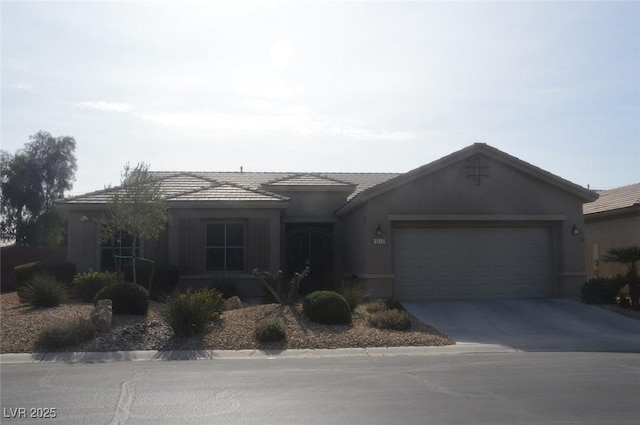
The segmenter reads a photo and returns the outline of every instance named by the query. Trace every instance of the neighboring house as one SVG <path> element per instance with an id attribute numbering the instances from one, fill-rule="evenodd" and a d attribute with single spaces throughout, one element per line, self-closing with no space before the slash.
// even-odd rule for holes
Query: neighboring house
<path id="1" fill-rule="evenodd" d="M 259 287 L 249 274 L 255 268 L 292 273 L 310 265 L 312 275 L 301 284 L 305 291 L 330 286 L 343 279 L 357 279 L 366 285 L 372 296 L 411 299 L 576 296 L 585 277 L 582 204 L 596 200 L 597 194 L 480 142 L 404 174 L 367 173 L 153 172 L 161 182 L 172 219 L 161 242 L 161 259 L 179 266 L 185 283 L 206 283 L 220 275 L 231 275 L 243 280 L 241 291 Z M 99 220 L 111 193 L 108 189 L 63 200 L 58 206 L 69 213 L 68 258 L 81 271 L 109 266 L 111 249 L 100 243 Z M 141 247 L 142 256 L 152 258 L 156 243 L 143 240 Z"/>
<path id="2" fill-rule="evenodd" d="M 585 237 L 585 250 L 587 270 L 587 277 L 592 278 L 598 276 L 606 277 L 620 273 L 624 275 L 627 270 L 626 266 L 604 262 L 603 259 L 609 249 L 627 247 L 640 244 L 640 183 L 630 185 L 609 190 L 599 191 L 599 199 L 593 202 L 584 205 Z"/>

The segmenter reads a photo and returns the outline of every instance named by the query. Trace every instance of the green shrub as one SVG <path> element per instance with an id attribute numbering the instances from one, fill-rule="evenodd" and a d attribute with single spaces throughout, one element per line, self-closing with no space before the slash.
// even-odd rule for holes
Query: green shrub
<path id="1" fill-rule="evenodd" d="M 614 304 L 620 291 L 625 285 L 626 282 L 623 276 L 616 276 L 607 278 L 601 277 L 590 279 L 584 283 L 581 289 L 581 293 L 583 302 L 591 304 Z"/>
<path id="2" fill-rule="evenodd" d="M 81 274 L 77 274 L 71 283 L 71 289 L 73 296 L 80 299 L 85 302 L 93 302 L 97 293 L 107 286 L 117 283 L 118 279 L 116 275 L 108 272 L 100 272 L 90 271 L 87 273 Z"/>
<path id="3" fill-rule="evenodd" d="M 212 289 L 202 289 L 194 293 L 190 292 L 177 295 L 168 299 L 167 308 L 164 314 L 164 318 L 167 323 L 173 330 L 176 335 L 181 337 L 197 335 L 204 332 L 208 323 L 219 318 L 224 306 L 224 299 L 221 293 Z"/>
<path id="4" fill-rule="evenodd" d="M 151 288 L 151 298 L 155 300 L 161 300 L 173 292 L 179 283 L 180 272 L 178 267 L 168 263 L 156 262 L 152 286 L 149 285 L 153 263 L 136 258 L 136 282 L 145 288 Z M 133 282 L 133 262 L 128 262 L 123 267 L 126 281 Z"/>
<path id="5" fill-rule="evenodd" d="M 255 336 L 259 343 L 269 343 L 282 341 L 286 339 L 286 329 L 282 320 L 274 318 L 269 318 L 257 323 L 255 331 Z"/>
<path id="6" fill-rule="evenodd" d="M 66 287 L 52 276 L 44 274 L 36 274 L 29 281 L 18 288 L 17 294 L 21 302 L 27 303 L 36 308 L 53 307 L 57 306 L 66 301 Z"/>
<path id="7" fill-rule="evenodd" d="M 34 346 L 35 350 L 54 350 L 74 346 L 84 341 L 93 339 L 95 335 L 95 329 L 89 320 L 79 318 L 74 320 L 55 323 L 50 325 L 42 330 L 38 336 Z"/>
<path id="8" fill-rule="evenodd" d="M 65 285 L 69 285 L 76 274 L 76 268 L 74 264 L 68 262 L 43 260 L 24 264 L 14 267 L 14 275 L 16 286 L 19 289 L 21 285 L 24 285 L 36 275 L 48 275 L 52 276 L 58 281 Z"/>
<path id="9" fill-rule="evenodd" d="M 367 295 L 367 293 L 358 282 L 342 282 L 339 287 L 337 292 L 343 296 L 349 305 L 352 313 L 356 308 L 364 299 Z"/>
<path id="10" fill-rule="evenodd" d="M 94 299 L 95 304 L 99 299 L 108 299 L 112 300 L 112 310 L 114 314 L 132 314 L 143 315 L 147 313 L 149 302 L 149 295 L 146 289 L 139 285 L 128 282 L 118 282 L 105 287 L 97 293 Z"/>
<path id="11" fill-rule="evenodd" d="M 347 324 L 351 323 L 351 310 L 347 302 L 342 295 L 332 291 L 316 291 L 307 295 L 303 301 L 303 310 L 305 315 L 312 321 L 324 324 Z"/>
<path id="12" fill-rule="evenodd" d="M 410 317 L 406 311 L 395 309 L 386 309 L 388 310 L 378 311 L 369 315 L 367 319 L 370 326 L 381 329 L 405 330 L 409 328 L 411 324 Z"/>

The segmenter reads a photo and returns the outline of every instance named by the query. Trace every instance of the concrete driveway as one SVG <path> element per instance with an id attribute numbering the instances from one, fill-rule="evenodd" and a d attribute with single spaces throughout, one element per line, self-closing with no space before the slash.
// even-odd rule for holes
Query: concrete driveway
<path id="1" fill-rule="evenodd" d="M 640 320 L 633 319 L 610 312 L 597 307 L 566 299 L 496 299 L 491 300 L 437 301 L 408 301 L 403 303 L 407 310 L 421 320 L 447 335 L 458 343 L 474 343 L 496 345 L 496 347 L 511 348 L 521 351 L 581 351 L 614 352 L 640 352 Z"/>

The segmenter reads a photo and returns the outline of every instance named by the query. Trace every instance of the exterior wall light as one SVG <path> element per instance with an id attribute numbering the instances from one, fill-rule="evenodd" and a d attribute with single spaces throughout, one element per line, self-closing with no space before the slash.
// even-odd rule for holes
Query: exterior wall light
<path id="1" fill-rule="evenodd" d="M 380 225 L 378 225 L 376 231 L 376 235 L 378 236 L 382 236 L 382 229 Z"/>
<path id="2" fill-rule="evenodd" d="M 577 235 L 579 234 L 579 230 L 577 226 L 577 225 L 574 224 L 572 228 L 572 233 L 573 235 Z"/>

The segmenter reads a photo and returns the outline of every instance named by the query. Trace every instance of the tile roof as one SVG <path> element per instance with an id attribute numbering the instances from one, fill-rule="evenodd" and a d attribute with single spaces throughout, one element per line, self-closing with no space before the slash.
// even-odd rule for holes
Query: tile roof
<path id="1" fill-rule="evenodd" d="M 199 172 L 153 171 L 152 174 L 160 181 L 161 189 L 165 198 L 168 202 L 179 201 L 284 201 L 288 198 L 263 189 L 264 186 L 269 188 L 306 185 L 311 186 L 355 186 L 354 190 L 349 196 L 349 200 L 362 191 L 395 177 L 399 175 L 398 173 L 313 173 L 279 172 Z M 84 194 L 62 200 L 60 204 L 103 204 L 108 202 L 110 198 L 120 187 L 114 187 Z"/>
<path id="2" fill-rule="evenodd" d="M 269 186 L 353 186 L 353 183 L 350 183 L 326 176 L 309 173 L 304 173 L 286 177 L 262 184 Z"/>
<path id="3" fill-rule="evenodd" d="M 629 185 L 608 190 L 598 191 L 599 197 L 596 201 L 589 203 L 583 205 L 583 213 L 586 215 L 627 208 L 636 206 L 640 208 L 640 183 L 638 183 Z"/>

